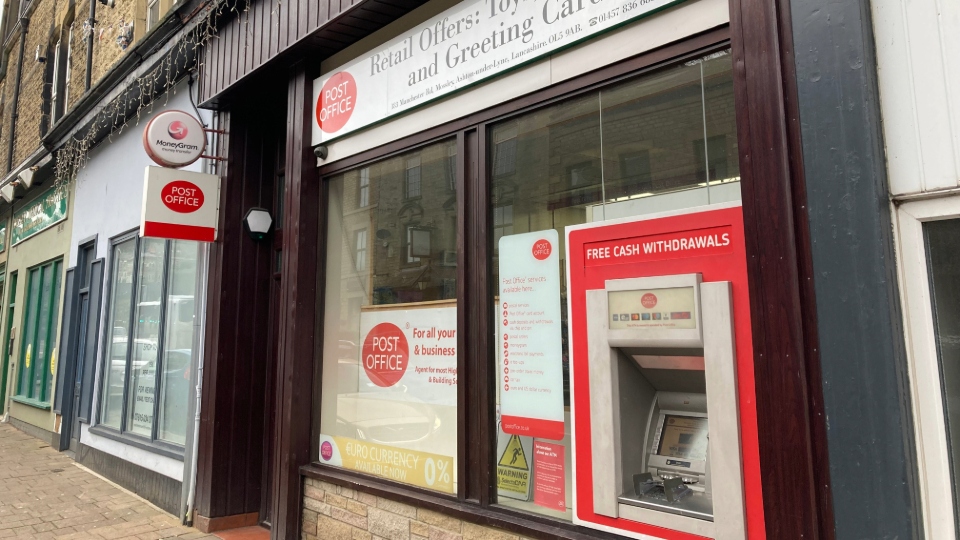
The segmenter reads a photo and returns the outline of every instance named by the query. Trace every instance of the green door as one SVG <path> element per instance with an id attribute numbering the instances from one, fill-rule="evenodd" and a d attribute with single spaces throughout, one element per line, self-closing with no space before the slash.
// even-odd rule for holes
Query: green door
<path id="1" fill-rule="evenodd" d="M 4 335 L 4 340 L 0 345 L 2 348 L 2 368 L 0 368 L 0 413 L 1 415 L 6 403 L 7 376 L 8 372 L 10 354 L 12 345 L 11 340 L 12 326 L 16 294 L 17 280 L 17 273 L 15 272 L 10 275 L 8 308 L 3 319 L 5 330 Z M 2 300 L 2 291 L 0 291 L 0 300 Z"/>
<path id="2" fill-rule="evenodd" d="M 61 282 L 61 261 L 56 261 L 28 270 L 27 292 L 24 307 L 22 338 L 20 346 L 18 386 L 14 399 L 32 405 L 48 407 L 52 397 L 51 378 L 51 356 L 56 349 L 57 315 Z"/>

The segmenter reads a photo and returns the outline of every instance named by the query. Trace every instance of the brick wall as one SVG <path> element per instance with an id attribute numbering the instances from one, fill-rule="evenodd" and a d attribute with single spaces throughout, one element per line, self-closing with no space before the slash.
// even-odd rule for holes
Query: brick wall
<path id="1" fill-rule="evenodd" d="M 14 146 L 13 168 L 40 147 L 40 127 L 44 116 L 43 107 L 44 79 L 47 62 L 53 63 L 53 51 L 49 45 L 53 35 L 55 14 L 58 0 L 36 0 L 38 4 L 31 15 L 26 39 Z M 35 60 L 35 55 L 38 45 L 42 55 L 48 56 L 47 61 L 42 63 Z M 15 81 L 16 71 L 10 71 L 11 80 Z"/>
<path id="2" fill-rule="evenodd" d="M 112 9 L 101 4 L 97 6 L 96 16 L 97 20 L 97 27 L 94 33 L 92 77 L 92 84 L 96 84 L 132 47 L 132 43 L 125 51 L 117 43 L 117 39 L 123 31 L 123 26 L 132 23 L 139 4 L 146 3 L 142 0 L 121 0 L 116 2 L 116 7 Z"/>
<path id="3" fill-rule="evenodd" d="M 397 502 L 329 483 L 307 478 L 304 485 L 303 518 L 302 540 L 531 540 L 504 530 L 482 526 L 429 510 Z"/>

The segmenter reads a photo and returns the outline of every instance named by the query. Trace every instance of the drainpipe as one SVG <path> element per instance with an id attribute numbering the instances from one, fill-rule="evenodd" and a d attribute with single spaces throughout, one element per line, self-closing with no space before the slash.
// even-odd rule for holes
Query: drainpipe
<path id="1" fill-rule="evenodd" d="M 87 39 L 86 71 L 85 76 L 85 91 L 90 89 L 92 80 L 92 73 L 93 53 L 94 39 L 96 6 L 97 0 L 89 0 L 90 5 L 89 10 L 89 14 L 88 25 L 90 30 Z"/>
<path id="2" fill-rule="evenodd" d="M 12 170 L 12 162 L 14 150 L 15 132 L 16 121 L 18 117 L 18 104 L 20 95 L 26 36 L 28 30 L 29 18 L 23 16 L 19 21 L 21 32 L 19 45 L 18 62 L 14 86 L 14 93 L 12 99 L 11 108 L 10 125 L 8 131 L 8 143 L 6 165 L 6 171 Z"/>

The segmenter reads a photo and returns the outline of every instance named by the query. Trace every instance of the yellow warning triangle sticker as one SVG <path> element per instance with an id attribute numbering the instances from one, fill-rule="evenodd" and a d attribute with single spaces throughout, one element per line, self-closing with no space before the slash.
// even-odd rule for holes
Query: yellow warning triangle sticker
<path id="1" fill-rule="evenodd" d="M 529 470 L 529 468 L 520 439 L 518 435 L 512 435 L 499 461 L 498 465 L 517 469 Z"/>

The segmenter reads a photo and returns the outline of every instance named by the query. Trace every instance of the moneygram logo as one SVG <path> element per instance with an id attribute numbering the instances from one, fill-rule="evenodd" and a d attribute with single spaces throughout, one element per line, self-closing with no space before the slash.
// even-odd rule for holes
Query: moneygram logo
<path id="1" fill-rule="evenodd" d="M 173 139 L 177 140 L 181 140 L 185 138 L 188 134 L 188 130 L 186 126 L 179 120 L 175 120 L 169 124 L 168 129 L 168 133 Z"/>

